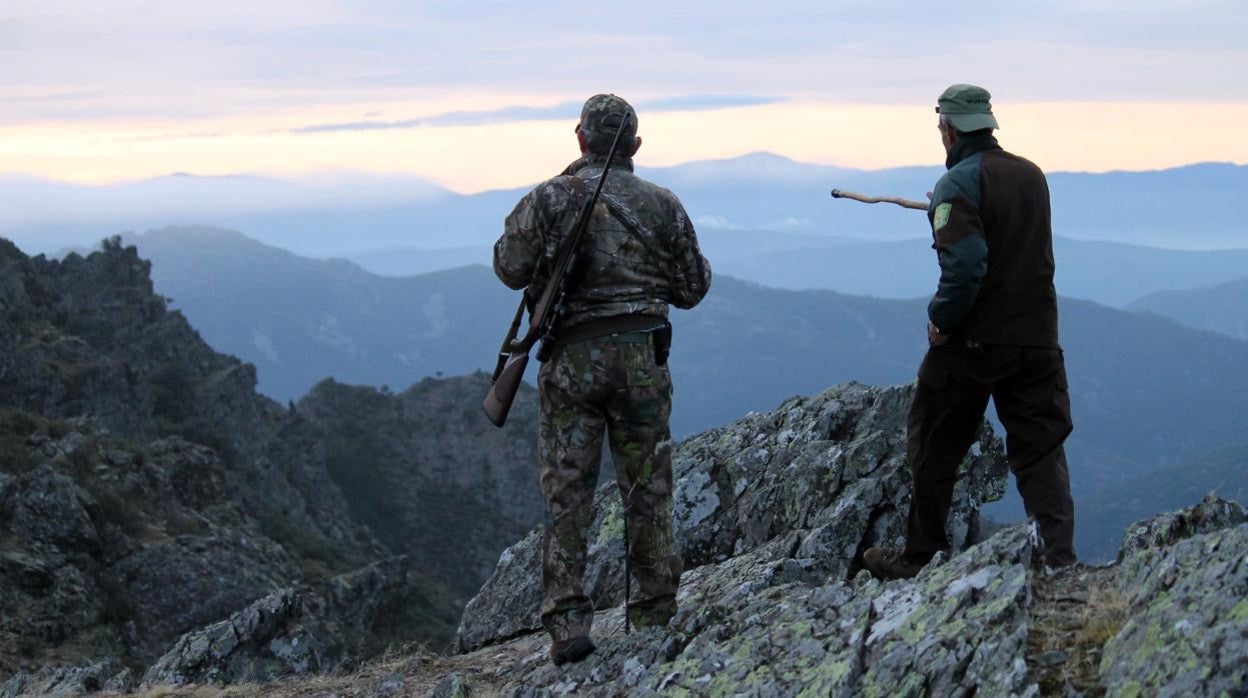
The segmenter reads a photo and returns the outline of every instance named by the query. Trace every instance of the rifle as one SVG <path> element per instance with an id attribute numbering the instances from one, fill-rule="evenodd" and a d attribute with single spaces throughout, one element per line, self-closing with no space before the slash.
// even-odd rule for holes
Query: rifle
<path id="1" fill-rule="evenodd" d="M 840 189 L 832 189 L 830 193 L 833 198 L 844 198 L 854 200 L 865 203 L 892 203 L 909 209 L 922 210 L 927 211 L 930 205 L 917 201 L 904 199 L 899 197 L 879 196 L 874 197 Z"/>
<path id="2" fill-rule="evenodd" d="M 496 368 L 482 406 L 485 413 L 492 423 L 500 427 L 504 425 L 528 363 L 530 350 L 540 338 L 541 344 L 536 355 L 540 363 L 549 359 L 557 342 L 557 324 L 566 309 L 567 297 L 583 273 L 583 257 L 578 253 L 581 240 L 587 230 L 623 133 L 628 126 L 630 115 L 625 113 L 613 141 L 597 185 L 592 195 L 585 203 L 572 231 L 562 244 L 556 257 L 551 278 L 531 310 L 528 330 L 522 338 L 518 336 L 525 309 L 528 304 L 527 292 L 522 297 L 514 318 L 500 349 Z"/>

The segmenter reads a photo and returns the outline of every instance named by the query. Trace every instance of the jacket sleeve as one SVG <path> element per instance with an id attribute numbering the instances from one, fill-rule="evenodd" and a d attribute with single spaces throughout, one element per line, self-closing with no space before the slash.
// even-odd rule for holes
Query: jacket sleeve
<path id="1" fill-rule="evenodd" d="M 928 306 L 929 320 L 943 332 L 949 332 L 960 326 L 974 305 L 987 269 L 988 248 L 977 206 L 978 192 L 966 190 L 966 185 L 959 185 L 955 179 L 947 177 L 938 184 L 929 214 L 933 226 L 934 247 L 937 251 L 941 273 L 938 287 Z"/>
<path id="2" fill-rule="evenodd" d="M 541 211 L 537 201 L 539 192 L 535 189 L 520 200 L 514 209 L 505 219 L 503 234 L 495 244 L 493 251 L 493 268 L 499 279 L 510 288 L 518 290 L 529 285 L 532 280 L 537 264 L 544 250 L 543 245 Z"/>
<path id="3" fill-rule="evenodd" d="M 710 264 L 701 252 L 693 226 L 680 202 L 675 200 L 674 205 L 672 244 L 672 263 L 669 281 L 671 294 L 670 303 L 678 308 L 685 309 L 693 308 L 704 298 L 710 289 L 712 273 Z"/>

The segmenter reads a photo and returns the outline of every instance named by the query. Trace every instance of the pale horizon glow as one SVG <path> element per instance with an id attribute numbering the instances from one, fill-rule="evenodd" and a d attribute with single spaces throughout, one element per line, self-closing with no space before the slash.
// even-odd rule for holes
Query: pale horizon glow
<path id="1" fill-rule="evenodd" d="M 1248 43 L 1248 4 L 1240 0 L 1056 0 L 1050 3 L 965 2 L 952 11 L 941 4 L 799 0 L 783 3 L 633 0 L 627 10 L 566 0 L 551 0 L 540 7 L 504 2 L 297 0 L 154 3 L 147 0 L 4 0 L 0 19 L 0 171 L 95 185 L 187 172 L 202 175 L 246 174 L 302 180 L 342 171 L 421 177 L 459 193 L 522 186 L 550 177 L 576 155 L 571 129 L 579 103 L 596 92 L 615 91 L 638 106 L 644 143 L 638 164 L 655 167 L 766 150 L 802 162 L 872 169 L 943 162 L 931 106 L 948 83 L 969 81 L 991 89 L 1004 145 L 1051 171 L 1145 170 L 1210 161 L 1248 164 Z"/>
<path id="2" fill-rule="evenodd" d="M 576 156 L 572 119 L 547 119 L 466 126 L 437 126 L 296 133 L 302 125 L 360 118 L 362 111 L 337 107 L 206 121 L 158 120 L 0 126 L 0 172 L 82 184 L 110 184 L 184 172 L 202 176 L 242 174 L 299 180 L 340 172 L 417 177 L 460 193 L 525 186 L 555 174 Z M 752 106 L 639 114 L 643 146 L 636 160 L 641 167 L 666 167 L 692 161 L 730 158 L 752 152 L 770 152 L 801 162 L 864 169 L 940 164 L 943 160 L 931 105 L 845 104 L 795 100 Z M 1243 137 L 1243 124 L 1248 122 L 1248 103 L 997 103 L 1002 145 L 1053 171 L 1155 170 L 1201 162 L 1248 163 L 1248 138 Z M 475 100 L 462 96 L 372 110 L 372 114 L 434 113 L 464 108 L 498 108 L 515 100 Z M 1190 121 L 1199 114 L 1199 128 L 1173 128 L 1166 126 Z M 547 94 L 529 102 L 539 105 L 562 101 Z"/>

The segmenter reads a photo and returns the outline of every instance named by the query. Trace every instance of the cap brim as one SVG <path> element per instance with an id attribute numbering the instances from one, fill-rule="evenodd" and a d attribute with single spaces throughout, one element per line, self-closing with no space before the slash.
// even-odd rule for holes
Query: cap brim
<path id="1" fill-rule="evenodd" d="M 985 129 L 999 129 L 998 123 L 992 114 L 949 114 L 945 114 L 951 124 L 960 131 L 967 132 Z"/>

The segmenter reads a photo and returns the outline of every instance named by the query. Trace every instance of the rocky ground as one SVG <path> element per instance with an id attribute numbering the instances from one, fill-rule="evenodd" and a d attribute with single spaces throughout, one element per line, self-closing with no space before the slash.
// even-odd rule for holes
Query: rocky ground
<path id="1" fill-rule="evenodd" d="M 1132 525 L 1117 565 L 1049 571 L 1035 565 L 1035 538 L 1030 526 L 1009 527 L 947 562 L 928 566 L 915 580 L 880 583 L 868 579 L 767 582 L 760 568 L 748 590 L 736 584 L 740 577 L 726 569 L 702 572 L 725 583 L 713 600 L 698 602 L 692 589 L 682 594 L 682 610 L 668 627 L 624 635 L 619 607 L 600 611 L 595 623 L 599 650 L 583 663 L 555 669 L 547 660 L 548 643 L 541 633 L 529 633 L 460 655 L 439 656 L 421 652 L 384 658 L 347 675 L 225 688 L 187 686 L 146 695 L 323 697 L 386 696 L 704 695 L 965 696 L 1228 696 L 1243 695 L 1248 684 L 1248 515 L 1237 505 L 1210 497 L 1195 507 Z"/>

